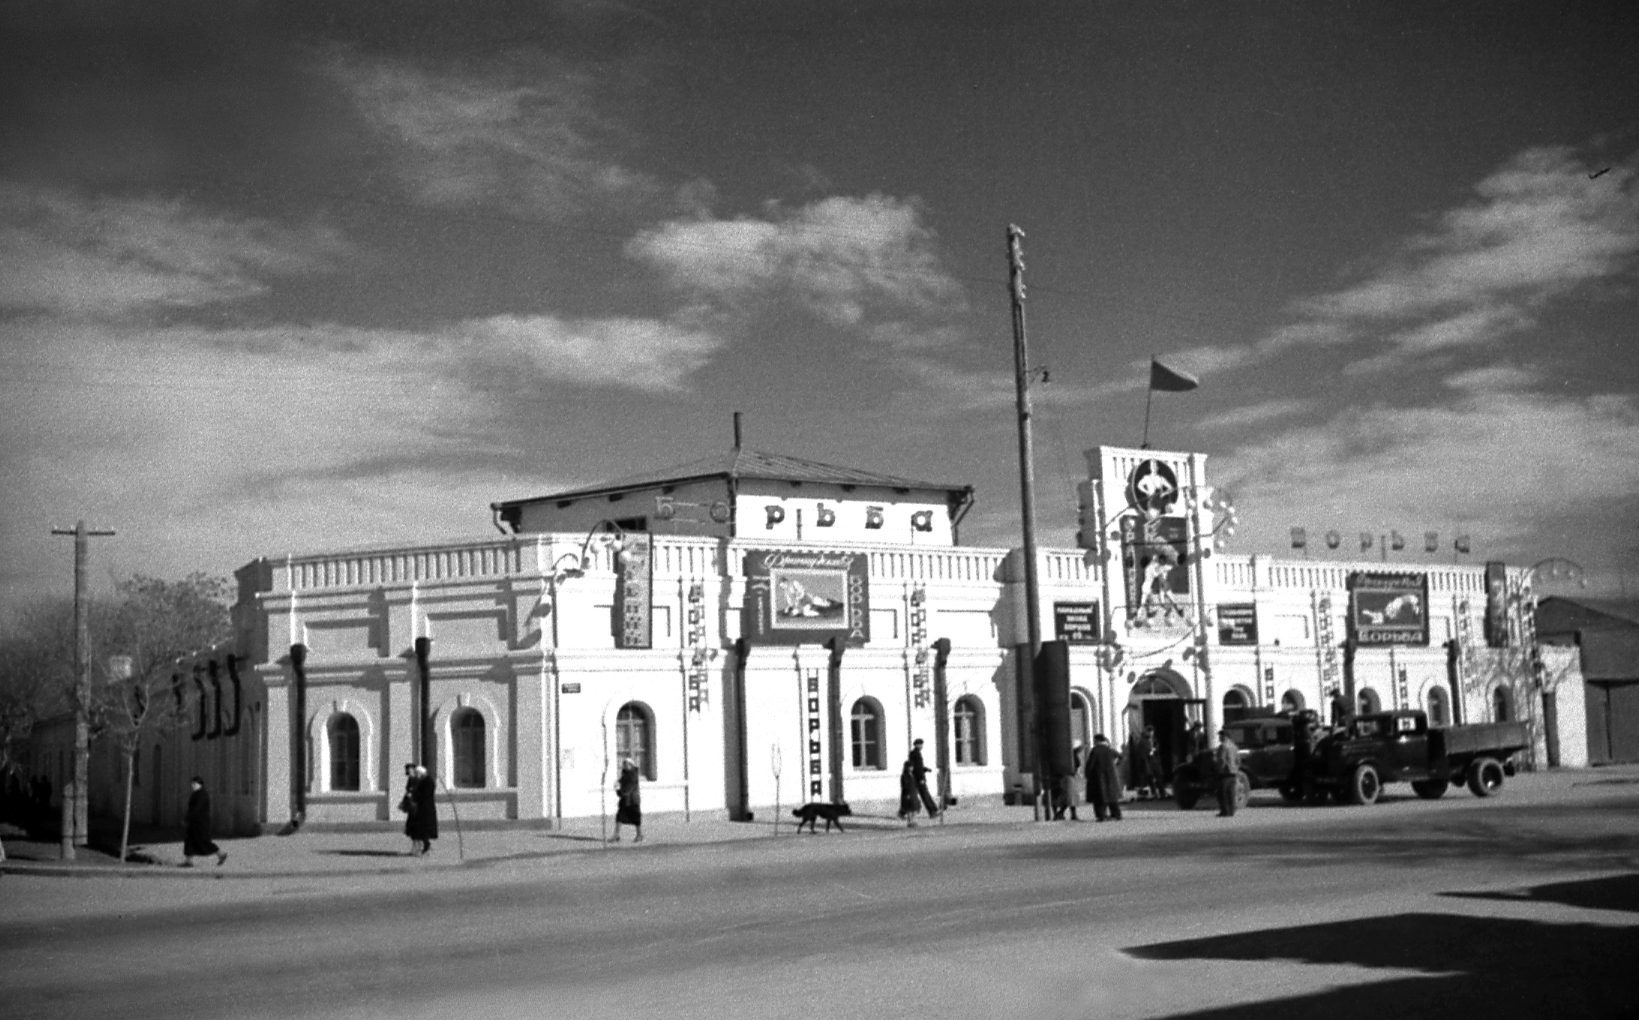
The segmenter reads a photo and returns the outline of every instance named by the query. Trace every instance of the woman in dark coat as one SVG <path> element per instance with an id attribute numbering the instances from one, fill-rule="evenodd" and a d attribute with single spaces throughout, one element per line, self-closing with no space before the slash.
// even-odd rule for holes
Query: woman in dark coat
<path id="1" fill-rule="evenodd" d="M 1121 808 L 1124 792 L 1119 770 L 1121 756 L 1109 743 L 1108 739 L 1102 734 L 1097 734 L 1087 759 L 1086 770 L 1088 793 L 1093 802 L 1096 820 L 1100 822 L 1105 821 L 1107 816 L 1113 820 L 1121 820 Z"/>
<path id="2" fill-rule="evenodd" d="M 218 867 L 225 863 L 227 856 L 211 839 L 212 825 L 210 797 L 200 777 L 194 776 L 191 780 L 191 791 L 186 808 L 185 819 L 185 835 L 183 847 L 184 859 L 183 867 L 193 867 L 193 856 L 216 855 Z"/>
<path id="3" fill-rule="evenodd" d="M 431 851 L 431 841 L 438 837 L 438 821 L 435 797 L 436 789 L 434 780 L 424 766 L 417 765 L 411 770 L 406 796 L 410 803 L 405 825 L 405 833 L 413 841 L 412 853 L 423 855 Z"/>
<path id="4" fill-rule="evenodd" d="M 640 774 L 637 764 L 630 759 L 622 759 L 616 788 L 617 806 L 613 841 L 620 841 L 620 828 L 622 824 L 630 824 L 635 830 L 634 843 L 643 841 L 640 784 Z"/>
<path id="5" fill-rule="evenodd" d="M 904 764 L 900 779 L 900 807 L 897 815 L 907 821 L 908 827 L 916 827 L 916 816 L 921 807 L 917 776 L 913 762 L 909 757 Z"/>

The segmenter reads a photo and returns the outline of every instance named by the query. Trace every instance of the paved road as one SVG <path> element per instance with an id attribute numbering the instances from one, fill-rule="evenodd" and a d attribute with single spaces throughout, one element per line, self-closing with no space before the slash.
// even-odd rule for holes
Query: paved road
<path id="1" fill-rule="evenodd" d="M 1639 1016 L 1639 783 L 1593 779 L 1554 786 L 1515 782 L 1501 799 L 1393 800 L 1370 809 L 1289 809 L 1264 800 L 1231 821 L 1134 810 L 1122 824 L 946 826 L 495 862 L 484 867 L 373 876 L 201 882 L 6 877 L 0 889 L 0 1010 L 8 1017 L 707 1017 L 814 1015 L 890 1017 L 1460 1017 Z"/>

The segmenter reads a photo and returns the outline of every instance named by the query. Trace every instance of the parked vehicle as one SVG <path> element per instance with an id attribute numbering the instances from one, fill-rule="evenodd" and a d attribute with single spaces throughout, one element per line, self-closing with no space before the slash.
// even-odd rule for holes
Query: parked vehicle
<path id="1" fill-rule="evenodd" d="M 1323 739 L 1303 780 L 1315 791 L 1329 793 L 1342 803 L 1374 804 L 1386 783 L 1408 781 L 1417 795 L 1426 799 L 1439 799 L 1453 783 L 1466 783 L 1474 796 L 1487 797 L 1501 789 L 1505 776 L 1513 773 L 1512 756 L 1530 745 L 1527 727 L 1518 721 L 1431 728 L 1423 711 L 1402 710 L 1352 716 L 1342 728 Z"/>
<path id="2" fill-rule="evenodd" d="M 1243 806 L 1253 790 L 1271 788 L 1279 790 L 1286 799 L 1295 801 L 1303 796 L 1295 774 L 1296 749 L 1294 740 L 1313 713 L 1280 713 L 1246 716 L 1223 725 L 1239 749 L 1240 768 L 1236 807 Z M 1182 810 L 1190 810 L 1204 797 L 1214 796 L 1216 779 L 1213 751 L 1208 750 L 1198 754 L 1175 770 L 1172 782 L 1174 800 Z"/>

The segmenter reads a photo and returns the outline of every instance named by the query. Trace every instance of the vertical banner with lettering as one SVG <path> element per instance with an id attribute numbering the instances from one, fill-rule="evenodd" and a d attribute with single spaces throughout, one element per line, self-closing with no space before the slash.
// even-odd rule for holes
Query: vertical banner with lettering
<path id="1" fill-rule="evenodd" d="M 618 560 L 618 579 L 615 610 L 617 623 L 615 635 L 618 648 L 627 649 L 648 649 L 652 647 L 653 548 L 651 535 L 643 532 L 630 532 L 623 535 L 622 552 Z"/>
<path id="2" fill-rule="evenodd" d="M 852 648 L 869 642 L 869 560 L 865 553 L 780 549 L 748 551 L 743 565 L 748 587 L 743 618 L 745 639 L 754 644 L 822 644 L 836 637 Z"/>
<path id="3" fill-rule="evenodd" d="M 1507 591 L 1506 564 L 1502 561 L 1489 561 L 1485 564 L 1486 598 L 1485 623 L 1484 628 L 1487 647 L 1501 648 L 1509 645 L 1509 632 L 1507 614 Z"/>

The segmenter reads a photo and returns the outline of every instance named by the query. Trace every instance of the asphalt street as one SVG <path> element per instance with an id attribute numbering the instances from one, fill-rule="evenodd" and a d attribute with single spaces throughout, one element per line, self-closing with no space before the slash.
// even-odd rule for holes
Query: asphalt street
<path id="1" fill-rule="evenodd" d="M 1493 800 L 1455 793 L 1435 804 L 1397 795 L 1372 808 L 1291 808 L 1261 796 L 1235 819 L 1179 818 L 1167 805 L 1135 808 L 1122 823 L 946 825 L 694 845 L 660 845 L 386 875 L 309 875 L 225 883 L 6 875 L 0 889 L 0 997 L 6 1017 L 768 1017 L 798 1014 L 886 1017 L 1639 1017 L 1639 782 L 1587 772 L 1583 781 L 1538 782 L 1523 776 Z"/>

